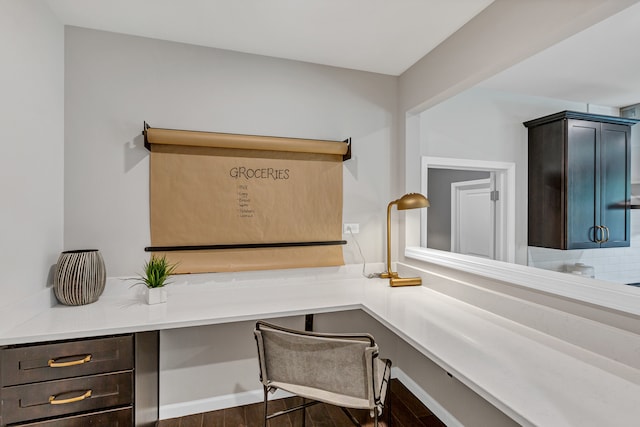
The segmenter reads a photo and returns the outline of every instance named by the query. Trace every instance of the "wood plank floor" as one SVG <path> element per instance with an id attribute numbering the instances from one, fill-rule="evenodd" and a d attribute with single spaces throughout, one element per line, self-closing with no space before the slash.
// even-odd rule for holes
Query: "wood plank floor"
<path id="1" fill-rule="evenodd" d="M 262 403 L 254 404 L 160 421 L 157 427 L 257 427 L 262 426 L 263 408 Z M 400 381 L 393 379 L 391 383 L 391 424 L 395 427 L 447 427 L 413 395 L 406 388 Z M 345 414 L 337 407 L 325 404 L 317 404 L 306 409 L 306 427 L 349 427 L 353 425 Z M 297 411 L 268 421 L 270 427 L 294 427 L 302 425 L 302 411 Z M 269 413 L 297 405 L 301 400 L 295 397 L 271 401 L 269 405 Z M 358 410 L 351 410 L 353 414 L 363 426 L 373 426 L 373 421 L 368 415 L 368 411 Z M 381 427 L 388 427 L 386 412 L 382 417 Z"/>

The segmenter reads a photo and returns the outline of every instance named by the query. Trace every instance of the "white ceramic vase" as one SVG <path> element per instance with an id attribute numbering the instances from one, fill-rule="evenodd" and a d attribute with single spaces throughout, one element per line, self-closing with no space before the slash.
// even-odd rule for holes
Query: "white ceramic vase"
<path id="1" fill-rule="evenodd" d="M 147 288 L 146 297 L 146 302 L 150 305 L 164 303 L 167 301 L 167 293 L 163 286 L 156 288 Z"/>

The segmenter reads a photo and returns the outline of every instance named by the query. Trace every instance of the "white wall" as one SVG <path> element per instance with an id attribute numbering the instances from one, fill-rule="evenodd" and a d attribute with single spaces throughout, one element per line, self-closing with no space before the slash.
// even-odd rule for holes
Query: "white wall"
<path id="1" fill-rule="evenodd" d="M 52 279 L 51 270 L 62 248 L 63 234 L 63 168 L 64 134 L 63 122 L 64 106 L 64 29 L 48 7 L 40 1 L 0 1 L 0 133 L 0 143 L 2 147 L 0 158 L 0 194 L 2 199 L 0 213 L 0 264 L 2 272 L 0 283 L 0 308 L 42 292 Z"/>
<path id="2" fill-rule="evenodd" d="M 259 379 L 259 368 L 256 343 L 252 333 L 256 322 L 249 321 L 209 326 L 205 326 L 161 331 L 160 340 L 160 418 L 164 419 L 262 401 L 262 388 Z M 273 319 L 269 321 L 280 325 L 298 329 L 304 329 L 304 317 L 298 316 L 289 318 Z"/>
<path id="3" fill-rule="evenodd" d="M 148 155 L 140 135 L 144 120 L 154 127 L 221 132 L 342 140 L 351 136 L 353 158 L 344 164 L 344 221 L 361 224 L 358 239 L 368 263 L 384 260 L 385 209 L 390 197 L 389 182 L 396 99 L 397 78 L 324 66 L 71 27 L 66 27 L 65 78 L 65 249 L 92 247 L 102 250 L 109 276 L 137 274 L 148 255 L 142 251 L 149 243 L 148 178 Z M 344 250 L 346 263 L 361 263 L 357 249 L 350 243 Z"/>

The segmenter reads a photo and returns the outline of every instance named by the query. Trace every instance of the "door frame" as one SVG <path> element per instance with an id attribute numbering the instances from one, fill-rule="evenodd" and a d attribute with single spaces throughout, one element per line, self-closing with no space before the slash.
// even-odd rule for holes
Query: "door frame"
<path id="1" fill-rule="evenodd" d="M 500 197 L 495 206 L 496 220 L 495 235 L 496 249 L 495 260 L 515 263 L 515 163 L 466 159 L 449 158 L 441 157 L 423 156 L 421 160 L 421 191 L 428 197 L 427 191 L 428 187 L 428 168 L 466 170 L 495 172 L 495 190 L 500 191 Z M 427 247 L 427 233 L 428 209 L 421 209 L 420 243 L 422 247 Z"/>

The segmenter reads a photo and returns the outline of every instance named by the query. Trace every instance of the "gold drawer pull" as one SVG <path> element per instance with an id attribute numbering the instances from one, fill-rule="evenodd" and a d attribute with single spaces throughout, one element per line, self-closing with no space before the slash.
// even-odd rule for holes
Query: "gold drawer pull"
<path id="1" fill-rule="evenodd" d="M 57 363 L 55 359 L 50 359 L 48 362 L 48 366 L 54 368 L 67 367 L 71 366 L 80 365 L 90 361 L 92 357 L 93 356 L 89 354 L 80 359 L 75 360 L 66 362 L 58 362 Z"/>
<path id="2" fill-rule="evenodd" d="M 71 403 L 81 401 L 87 398 L 91 397 L 92 391 L 93 390 L 88 390 L 81 395 L 75 397 L 64 399 L 57 400 L 57 396 L 50 396 L 49 399 L 49 403 L 52 405 L 58 405 Z"/>

